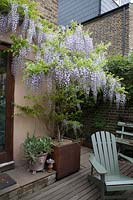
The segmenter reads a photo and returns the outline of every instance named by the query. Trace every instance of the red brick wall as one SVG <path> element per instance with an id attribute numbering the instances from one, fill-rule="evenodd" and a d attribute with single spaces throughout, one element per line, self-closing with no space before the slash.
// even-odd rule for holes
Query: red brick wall
<path id="1" fill-rule="evenodd" d="M 120 121 L 129 122 L 133 122 L 133 105 L 128 105 L 124 108 L 126 109 L 119 108 L 121 109 L 117 110 L 116 105 L 111 106 L 103 103 L 98 103 L 100 104 L 93 108 L 86 108 L 84 112 L 84 126 L 85 128 L 84 132 L 87 133 L 92 133 L 100 129 L 95 127 L 97 126 L 97 123 L 101 122 L 101 130 L 107 130 L 113 133 L 115 133 L 117 126 L 117 122 Z M 103 124 L 103 128 L 102 126 Z"/>

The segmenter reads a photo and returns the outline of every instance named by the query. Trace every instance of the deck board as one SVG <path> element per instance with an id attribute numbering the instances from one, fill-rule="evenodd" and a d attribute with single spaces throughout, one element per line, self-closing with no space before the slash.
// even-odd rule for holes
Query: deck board
<path id="1" fill-rule="evenodd" d="M 67 177 L 62 179 L 63 180 L 58 181 L 51 185 L 33 194 L 28 197 L 21 199 L 24 200 L 70 200 L 101 200 L 100 196 L 100 192 L 98 187 L 93 183 L 91 183 L 89 182 L 87 177 L 90 172 L 90 166 L 85 160 L 85 167 L 83 162 L 81 165 L 83 166 L 80 171 Z M 133 165 L 130 164 L 126 162 L 120 161 L 119 164 L 121 173 L 128 176 L 133 177 Z M 126 200 L 131 200 L 133 195 L 132 191 L 127 191 L 128 195 L 129 193 L 129 198 Z M 83 151 L 84 152 L 83 154 L 84 158 L 86 153 L 86 158 L 88 158 L 88 153 Z"/>

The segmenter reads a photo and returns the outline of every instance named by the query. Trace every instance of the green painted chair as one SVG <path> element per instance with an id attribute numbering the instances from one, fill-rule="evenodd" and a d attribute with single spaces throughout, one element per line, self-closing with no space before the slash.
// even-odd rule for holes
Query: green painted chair
<path id="1" fill-rule="evenodd" d="M 94 181 L 100 188 L 100 189 L 102 196 L 102 200 L 107 199 L 120 199 L 124 198 L 128 199 L 124 195 L 106 196 L 108 192 L 129 190 L 133 190 L 133 179 L 129 177 L 120 174 L 118 162 L 118 156 L 116 147 L 116 143 L 115 136 L 109 132 L 101 131 L 102 132 L 97 132 L 91 136 L 93 146 L 94 154 L 90 154 L 89 160 L 91 164 L 92 168 L 91 169 L 91 175 L 88 176 L 89 180 Z M 95 168 L 95 169 L 99 175 L 100 176 L 94 176 L 93 173 L 93 168 Z M 125 159 L 128 159 L 127 155 Z M 123 157 L 122 153 L 120 156 L 122 155 Z"/>

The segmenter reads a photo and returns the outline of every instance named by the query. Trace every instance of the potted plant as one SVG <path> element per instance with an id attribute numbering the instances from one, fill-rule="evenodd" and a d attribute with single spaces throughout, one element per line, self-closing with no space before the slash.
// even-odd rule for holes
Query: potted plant
<path id="1" fill-rule="evenodd" d="M 47 109 L 46 104 L 47 106 L 47 101 L 46 94 L 38 97 L 30 96 L 25 96 L 26 100 L 29 100 L 29 105 L 15 105 L 19 110 L 18 115 L 24 114 L 35 118 L 43 120 L 48 129 L 49 127 L 50 121 L 54 121 L 55 127 L 56 136 L 53 142 L 53 150 L 52 154 L 55 161 L 54 165 L 54 169 L 57 173 L 57 179 L 63 178 L 63 177 L 68 175 L 79 170 L 80 168 L 80 146 L 78 142 L 71 139 L 64 139 L 64 135 L 68 133 L 73 133 L 74 137 L 77 139 L 82 127 L 81 119 L 82 111 L 79 105 L 83 104 L 82 103 L 82 99 L 78 89 L 76 90 L 72 85 L 71 87 L 58 89 L 58 91 L 54 91 L 49 97 L 51 102 L 55 102 L 51 105 L 51 109 Z M 33 144 L 30 142 L 30 148 L 27 150 L 31 150 L 31 144 L 36 155 L 37 152 L 36 147 L 39 147 L 35 144 L 37 139 L 34 135 L 31 139 L 28 135 L 26 140 L 26 144 L 32 139 Z M 31 154 L 27 154 L 32 158 L 30 160 L 34 162 L 33 158 L 37 156 L 35 156 Z M 36 168 L 36 164 L 32 165 L 30 165 L 30 169 L 34 171 L 34 165 Z M 43 158 L 37 157 L 40 161 Z M 40 154 L 40 149 L 39 152 Z"/>
<path id="2" fill-rule="evenodd" d="M 80 168 L 80 144 L 76 141 L 64 138 L 65 135 L 69 133 L 73 133 L 74 136 L 77 140 L 78 136 L 78 135 L 81 131 L 82 124 L 81 121 L 82 110 L 81 109 L 82 100 L 80 91 L 71 85 L 72 86 L 70 86 L 66 88 L 59 88 L 54 92 L 53 93 L 51 98 L 54 103 L 53 106 L 55 105 L 55 108 L 51 114 L 55 122 L 55 130 L 57 134 L 56 135 L 58 136 L 56 140 L 54 140 L 53 153 L 53 157 L 55 161 L 54 166 L 55 171 L 56 169 L 57 174 L 56 178 L 59 179 L 71 174 L 79 170 Z"/>
<path id="3" fill-rule="evenodd" d="M 44 166 L 47 156 L 48 153 L 51 153 L 53 143 L 50 137 L 36 137 L 34 134 L 31 136 L 30 137 L 28 133 L 27 137 L 24 142 L 24 151 L 26 159 L 28 160 L 29 168 L 33 173 L 34 174 L 38 171 L 42 171 L 44 170 Z"/>

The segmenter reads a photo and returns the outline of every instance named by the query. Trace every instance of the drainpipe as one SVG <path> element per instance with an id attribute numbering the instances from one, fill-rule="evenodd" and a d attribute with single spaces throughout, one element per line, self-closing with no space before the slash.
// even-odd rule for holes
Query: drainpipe
<path id="1" fill-rule="evenodd" d="M 97 15 L 101 15 L 101 1 L 103 0 L 99 0 L 99 14 Z"/>
<path id="2" fill-rule="evenodd" d="M 125 43 L 126 29 L 126 9 L 124 5 L 122 13 L 122 54 L 124 57 L 125 53 Z"/>

